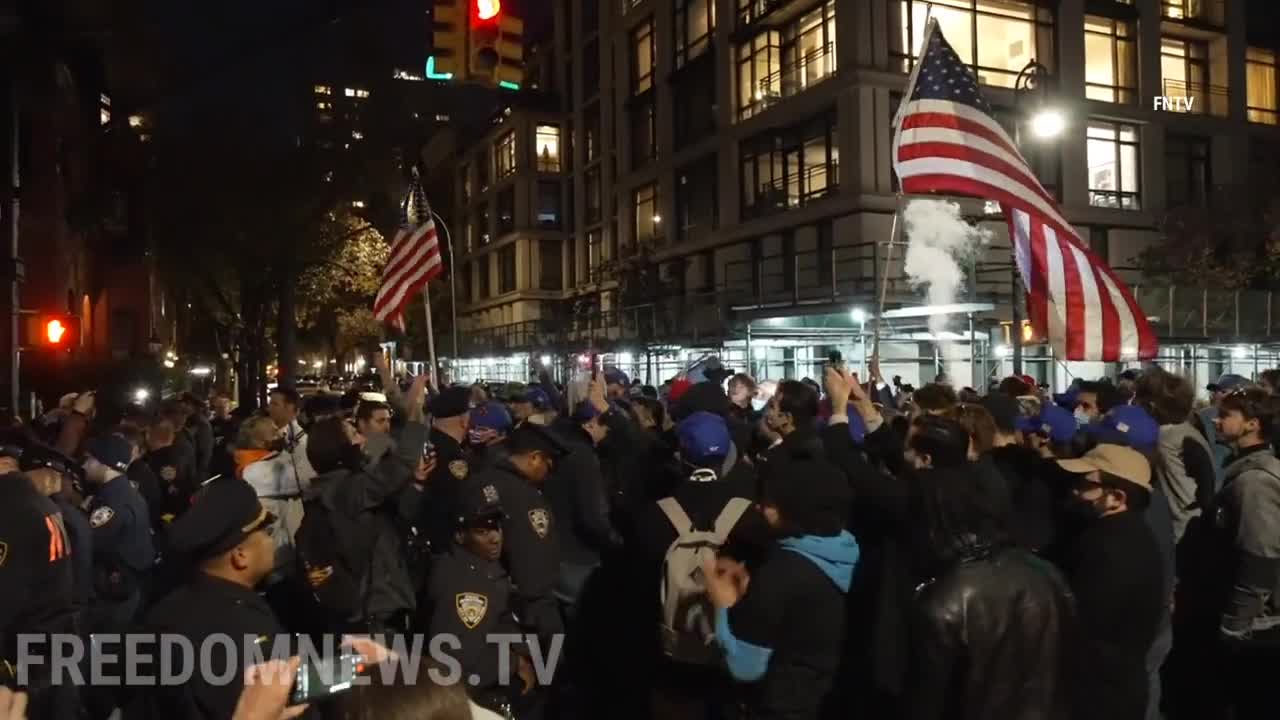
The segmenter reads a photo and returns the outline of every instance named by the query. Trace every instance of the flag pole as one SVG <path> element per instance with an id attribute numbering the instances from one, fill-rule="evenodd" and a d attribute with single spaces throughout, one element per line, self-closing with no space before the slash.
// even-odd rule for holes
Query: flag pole
<path id="1" fill-rule="evenodd" d="M 872 359 L 878 360 L 879 347 L 881 334 L 882 318 L 887 299 L 887 292 L 890 269 L 893 257 L 893 251 L 897 241 L 901 216 L 902 194 L 900 190 L 896 195 L 895 208 L 882 276 L 874 329 Z"/>
<path id="2" fill-rule="evenodd" d="M 428 286 L 423 288 L 422 296 L 425 315 L 428 353 L 429 361 L 428 376 L 431 386 L 437 390 L 439 389 L 437 383 L 437 368 L 431 305 Z"/>

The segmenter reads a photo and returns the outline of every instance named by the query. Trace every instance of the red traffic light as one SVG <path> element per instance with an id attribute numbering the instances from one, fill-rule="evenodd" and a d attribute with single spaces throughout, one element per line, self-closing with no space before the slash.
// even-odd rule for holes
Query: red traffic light
<path id="1" fill-rule="evenodd" d="M 475 5 L 476 17 L 481 21 L 490 21 L 496 19 L 501 10 L 501 4 L 500 0 L 475 0 Z"/>
<path id="2" fill-rule="evenodd" d="M 44 327 L 45 340 L 52 345 L 57 345 L 61 344 L 68 331 L 67 326 L 59 319 L 53 319 L 46 321 Z"/>

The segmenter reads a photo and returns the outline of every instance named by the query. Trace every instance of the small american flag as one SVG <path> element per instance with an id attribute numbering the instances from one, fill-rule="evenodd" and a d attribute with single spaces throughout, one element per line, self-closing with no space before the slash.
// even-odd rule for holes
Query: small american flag
<path id="1" fill-rule="evenodd" d="M 404 331 L 403 309 L 415 294 L 424 289 L 429 281 L 440 275 L 443 269 L 436 228 L 424 191 L 415 172 L 402 207 L 401 225 L 393 240 L 388 260 L 381 277 L 381 284 L 375 300 L 374 313 L 376 319 Z"/>
<path id="2" fill-rule="evenodd" d="M 1085 361 L 1127 361 L 1154 358 L 1158 345 L 1145 316 L 1124 283 L 1082 241 L 992 114 L 975 78 L 942 35 L 936 20 L 929 20 L 922 54 L 909 79 L 906 95 L 897 116 L 893 152 L 895 170 L 904 193 L 948 193 L 996 200 L 1007 220 L 1017 266 L 1027 291 L 1028 316 L 1038 336 L 1046 337 L 1062 359 Z"/>

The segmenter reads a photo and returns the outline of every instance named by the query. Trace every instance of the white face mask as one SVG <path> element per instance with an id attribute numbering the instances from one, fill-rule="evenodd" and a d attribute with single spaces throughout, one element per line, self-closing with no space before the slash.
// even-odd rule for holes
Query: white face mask
<path id="1" fill-rule="evenodd" d="M 1075 409 L 1074 416 L 1077 426 L 1078 427 L 1083 427 L 1089 424 L 1092 420 L 1088 414 L 1083 409 Z"/>
<path id="2" fill-rule="evenodd" d="M 759 412 L 763 410 L 769 402 L 762 398 L 757 397 L 753 397 L 751 401 L 751 405 L 754 411 Z"/>

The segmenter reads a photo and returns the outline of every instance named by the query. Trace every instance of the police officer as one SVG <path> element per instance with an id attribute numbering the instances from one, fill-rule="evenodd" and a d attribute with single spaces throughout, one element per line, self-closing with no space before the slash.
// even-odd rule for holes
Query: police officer
<path id="1" fill-rule="evenodd" d="M 88 613 L 87 629 L 94 633 L 123 631 L 134 619 L 141 606 L 155 557 L 150 530 L 150 518 L 145 501 L 126 476 L 132 457 L 132 449 L 127 440 L 116 433 L 93 438 L 88 444 L 84 468 L 86 480 L 96 489 L 87 506 L 94 550 L 95 600 Z"/>
<path id="2" fill-rule="evenodd" d="M 541 487 L 557 462 L 566 452 L 561 442 L 542 427 L 526 423 L 513 431 L 507 438 L 507 456 L 479 473 L 468 482 L 496 487 L 507 514 L 503 524 L 503 557 L 516 589 L 516 613 L 525 627 L 538 635 L 543 647 L 548 647 L 553 635 L 563 632 L 563 624 L 553 592 L 560 573 L 560 547 L 557 536 L 558 526 L 549 502 L 542 496 Z"/>
<path id="3" fill-rule="evenodd" d="M 190 511 L 169 526 L 169 551 L 198 568 L 194 578 L 157 603 L 147 614 L 144 623 L 149 632 L 183 635 L 198 650 L 206 638 L 219 634 L 232 638 L 239 656 L 227 659 L 225 642 L 211 642 L 213 668 L 240 667 L 248 664 L 254 645 L 262 645 L 263 657 L 269 657 L 270 649 L 264 645 L 285 632 L 265 600 L 254 590 L 274 568 L 275 546 L 269 534 L 274 518 L 261 504 L 252 487 L 239 479 L 221 478 L 213 481 L 197 495 Z M 242 687 L 242 672 L 234 672 L 228 684 L 216 684 L 196 667 L 190 683 L 149 689 L 142 695 L 150 718 L 232 718 Z M 184 666 L 172 668 L 177 672 L 192 667 L 199 657 L 178 658 Z M 166 554 L 166 562 L 176 559 Z"/>
<path id="4" fill-rule="evenodd" d="M 18 456 L 25 454 L 16 445 L 0 446 L 0 686 L 14 687 L 20 671 L 18 634 L 49 633 L 66 633 L 73 631 L 73 572 L 71 561 L 72 549 L 58 507 L 49 499 L 48 478 L 39 479 L 47 487 L 37 488 L 34 479 L 19 472 Z M 48 665 L 43 663 L 29 668 L 26 688 L 32 697 L 29 717 L 59 717 L 77 705 L 74 693 L 52 689 Z"/>
<path id="5" fill-rule="evenodd" d="M 88 520 L 75 498 L 74 486 L 84 471 L 70 459 L 55 449 L 43 446 L 32 446 L 23 451 L 20 463 L 22 471 L 31 479 L 37 490 L 45 493 L 57 507 L 60 514 L 62 526 L 67 535 L 73 582 L 72 599 L 77 628 L 82 627 L 83 617 L 93 598 L 93 552 L 92 535 Z"/>
<path id="6" fill-rule="evenodd" d="M 429 404 L 432 425 L 428 440 L 436 461 L 435 469 L 429 478 L 421 525 L 436 553 L 445 552 L 452 545 L 455 528 L 453 514 L 458 505 L 460 488 L 471 472 L 468 455 L 464 448 L 470 423 L 470 390 L 464 387 L 449 387 L 433 397 Z"/>
<path id="7" fill-rule="evenodd" d="M 503 547 L 503 525 L 506 519 L 497 488 L 492 484 L 471 481 L 464 484 L 457 513 L 454 542 L 448 552 L 437 557 L 426 592 L 429 636 L 449 635 L 458 638 L 461 647 L 454 654 L 466 678 L 471 679 L 472 695 L 482 705 L 503 715 L 509 714 L 521 695 L 532 689 L 532 672 L 524 648 L 496 641 L 494 635 L 519 636 L 520 630 L 512 610 L 513 590 L 510 578 L 500 563 Z M 506 659 L 506 673 L 516 671 L 520 679 L 504 675 L 500 653 L 512 651 L 516 657 Z"/>

